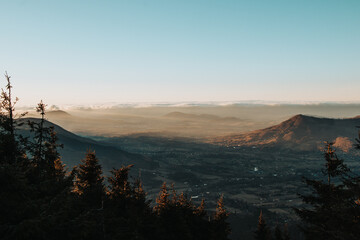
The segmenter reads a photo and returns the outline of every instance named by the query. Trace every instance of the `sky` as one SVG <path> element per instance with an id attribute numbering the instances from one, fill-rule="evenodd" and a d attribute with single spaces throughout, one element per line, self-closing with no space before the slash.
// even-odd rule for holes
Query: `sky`
<path id="1" fill-rule="evenodd" d="M 20 99 L 20 105 L 36 104 L 40 99 L 49 104 L 61 105 L 68 104 L 80 104 L 142 102 L 240 101 L 254 100 L 271 101 L 337 101 L 360 102 L 360 1 L 356 0 L 274 0 L 270 1 L 212 0 L 101 0 L 64 0 L 60 1 L 44 0 L 0 0 L 0 84 L 5 85 L 4 73 L 11 75 L 15 93 Z"/>

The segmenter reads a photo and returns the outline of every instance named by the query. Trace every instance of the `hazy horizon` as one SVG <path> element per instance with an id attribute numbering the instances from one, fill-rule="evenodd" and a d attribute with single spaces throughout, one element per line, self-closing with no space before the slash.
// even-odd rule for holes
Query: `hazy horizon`
<path id="1" fill-rule="evenodd" d="M 2 4 L 3 12 L 0 17 L 0 31 L 5 34 L 0 40 L 0 73 L 7 71 L 13 77 L 14 93 L 24 105 L 34 105 L 42 98 L 48 105 L 90 104 L 114 102 L 170 102 L 209 101 L 297 101 L 359 101 L 360 75 L 360 28 L 359 1 L 311 1 L 291 2 L 278 0 L 269 2 L 239 1 L 132 1 L 37 1 L 9 1 Z M 6 80 L 1 76 L 2 87 Z"/>
<path id="2" fill-rule="evenodd" d="M 249 101 L 183 101 L 185 102 L 180 101 L 146 102 L 112 102 L 80 104 L 51 104 L 45 103 L 48 110 L 69 110 L 84 109 L 82 110 L 91 109 L 105 109 L 128 108 L 138 108 L 161 107 L 217 107 L 240 106 L 322 106 L 339 106 L 343 105 L 347 106 L 354 105 L 360 105 L 360 101 L 274 101 L 254 100 Z M 30 110 L 36 108 L 36 104 L 24 104 L 21 100 L 17 104 L 18 109 L 26 110 Z"/>
<path id="3" fill-rule="evenodd" d="M 351 118 L 360 116 L 360 104 L 273 104 L 245 103 L 239 104 L 205 104 L 194 103 L 190 104 L 154 104 L 128 105 L 110 104 L 106 105 L 70 106 L 65 107 L 57 106 L 48 106 L 48 111 L 45 117 L 50 121 L 59 125 L 70 131 L 84 136 L 115 137 L 133 135 L 139 135 L 169 137 L 186 137 L 200 140 L 212 137 L 243 133 L 266 128 L 276 125 L 299 114 L 324 118 L 334 118 L 338 119 Z M 29 111 L 28 117 L 40 117 L 33 108 L 17 109 L 20 111 Z"/>

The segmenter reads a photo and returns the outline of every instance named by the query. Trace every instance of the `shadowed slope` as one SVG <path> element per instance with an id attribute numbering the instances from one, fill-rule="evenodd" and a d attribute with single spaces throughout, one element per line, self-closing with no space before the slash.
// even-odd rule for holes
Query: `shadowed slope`
<path id="1" fill-rule="evenodd" d="M 110 146 L 106 144 L 98 142 L 88 138 L 79 136 L 68 131 L 59 126 L 48 121 L 44 122 L 46 127 L 53 126 L 56 132 L 59 139 L 59 143 L 63 144 L 64 148 L 59 150 L 61 154 L 63 162 L 69 167 L 76 165 L 80 162 L 80 159 L 84 158 L 85 152 L 89 149 L 95 150 L 98 157 L 105 171 L 106 172 L 114 167 L 116 168 L 121 167 L 121 165 L 135 164 L 135 167 L 140 168 L 147 167 L 151 167 L 151 163 L 150 160 L 139 154 L 135 154 L 127 152 L 116 147 Z M 20 131 L 25 137 L 30 135 L 29 129 L 25 123 Z M 39 119 L 33 118 L 27 118 L 20 121 L 39 121 Z"/>

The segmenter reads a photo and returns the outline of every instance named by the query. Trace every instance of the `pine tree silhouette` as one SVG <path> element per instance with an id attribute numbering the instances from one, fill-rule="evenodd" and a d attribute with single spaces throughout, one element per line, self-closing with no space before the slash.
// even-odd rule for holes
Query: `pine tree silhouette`
<path id="1" fill-rule="evenodd" d="M 141 201 L 141 202 L 146 200 L 146 192 L 144 190 L 142 182 L 139 178 L 135 180 L 134 186 L 135 198 L 140 201 Z"/>
<path id="2" fill-rule="evenodd" d="M 5 72 L 6 84 L 5 90 L 1 88 L 0 105 L 0 234 L 2 238 L 15 239 L 23 233 L 19 224 L 26 222 L 32 222 L 33 214 L 37 207 L 36 202 L 33 202 L 33 190 L 28 181 L 26 174 L 29 166 L 27 157 L 22 142 L 26 142 L 24 138 L 16 132 L 21 123 L 17 120 L 26 114 L 15 115 L 15 106 L 18 99 L 13 102 L 12 92 L 11 77 Z"/>
<path id="3" fill-rule="evenodd" d="M 324 156 L 325 160 L 325 167 L 322 171 L 327 178 L 326 182 L 322 180 L 313 180 L 305 178 L 305 182 L 312 190 L 313 194 L 304 195 L 300 195 L 303 201 L 308 207 L 294 209 L 298 216 L 302 219 L 303 223 L 302 229 L 307 239 L 331 239 L 358 239 L 360 232 L 359 226 L 360 212 L 360 208 L 356 206 L 356 199 L 360 198 L 359 184 L 360 182 L 358 177 L 353 177 L 347 166 L 343 162 L 343 160 L 339 160 L 332 147 L 332 143 L 327 142 Z"/>
<path id="4" fill-rule="evenodd" d="M 195 214 L 200 217 L 202 218 L 206 217 L 207 214 L 205 210 L 205 199 L 202 199 L 201 203 L 200 204 L 196 209 L 194 212 L 194 214 Z"/>
<path id="5" fill-rule="evenodd" d="M 41 100 L 36 109 L 41 117 L 37 120 L 29 122 L 31 132 L 29 140 L 18 134 L 18 129 L 25 121 L 19 119 L 26 114 L 14 115 L 17 99 L 13 102 L 10 79 L 6 73 L 7 86 L 1 93 L 0 116 L 0 234 L 2 239 L 24 239 L 55 240 L 70 239 L 96 240 L 119 239 L 172 239 L 176 240 L 191 239 L 207 240 L 212 239 L 226 239 L 230 231 L 229 225 L 226 221 L 229 214 L 225 208 L 222 196 L 219 200 L 213 220 L 209 220 L 205 207 L 205 200 L 197 207 L 185 193 L 176 194 L 175 185 L 172 185 L 172 195 L 164 182 L 153 209 L 151 208 L 140 178 L 134 180 L 128 175 L 132 165 L 113 170 L 108 180 L 109 188 L 105 187 L 101 166 L 94 151 L 88 151 L 85 156 L 69 175 L 58 150 L 63 146 L 58 143 L 58 138 L 54 128 L 46 120 L 46 106 Z M 28 131 L 27 128 L 20 131 Z"/>
<path id="6" fill-rule="evenodd" d="M 257 229 L 255 232 L 255 239 L 258 240 L 267 240 L 271 239 L 271 233 L 266 223 L 264 217 L 263 219 L 263 214 L 261 210 L 260 212 Z"/>
<path id="7" fill-rule="evenodd" d="M 104 193 L 105 188 L 104 183 L 104 179 L 102 175 L 102 168 L 96 155 L 95 151 L 88 150 L 84 159 L 81 160 L 82 163 L 80 164 L 74 169 L 75 173 L 75 179 L 73 192 L 80 196 L 87 199 L 88 203 L 95 208 L 100 208 Z"/>
<path id="8" fill-rule="evenodd" d="M 325 168 L 323 171 L 324 174 L 327 175 L 328 179 L 328 183 L 330 186 L 331 182 L 331 179 L 346 173 L 350 170 L 348 168 L 343 162 L 343 160 L 339 159 L 336 154 L 334 149 L 332 147 L 334 143 L 332 142 L 325 142 L 325 146 L 324 157 L 326 162 L 325 164 Z"/>
<path id="9" fill-rule="evenodd" d="M 105 203 L 105 215 L 106 235 L 111 239 L 146 239 L 154 237 L 157 229 L 154 229 L 155 218 L 150 207 L 150 202 L 146 200 L 146 194 L 142 187 L 141 181 L 137 178 L 132 184 L 129 180 L 129 171 L 133 164 L 128 166 L 124 166 L 119 169 L 115 169 L 111 171 L 112 175 L 108 179 L 109 184 L 108 199 Z"/>
<path id="10" fill-rule="evenodd" d="M 19 114 L 20 115 L 15 114 L 15 106 L 19 99 L 17 97 L 13 102 L 12 92 L 11 77 L 5 72 L 5 76 L 7 83 L 5 89 L 1 89 L 0 104 L 0 162 L 13 163 L 24 160 L 25 156 L 25 150 L 21 143 L 26 143 L 26 138 L 16 132 L 17 128 L 23 125 L 23 122 L 18 121 L 27 114 L 27 112 Z"/>
<path id="11" fill-rule="evenodd" d="M 228 235 L 230 234 L 230 226 L 228 222 L 227 221 L 229 214 L 225 208 L 223 195 L 221 195 L 217 202 L 216 212 L 215 213 L 212 220 L 213 230 L 212 239 L 228 239 Z"/>
<path id="12" fill-rule="evenodd" d="M 222 194 L 221 196 L 218 200 L 216 210 L 216 212 L 214 216 L 214 220 L 219 221 L 224 221 L 229 215 L 229 214 L 226 210 L 224 205 L 223 196 Z"/>
<path id="13" fill-rule="evenodd" d="M 156 200 L 156 204 L 158 204 L 154 206 L 154 210 L 157 214 L 161 214 L 164 211 L 169 208 L 170 201 L 169 198 L 170 194 L 169 194 L 167 189 L 166 182 L 164 182 L 161 188 L 161 190 Z"/>
<path id="14" fill-rule="evenodd" d="M 113 174 L 108 178 L 109 186 L 108 196 L 112 199 L 119 198 L 129 198 L 133 196 L 135 192 L 133 188 L 130 186 L 130 182 L 128 180 L 129 171 L 130 169 L 133 165 L 128 165 L 130 166 L 122 167 L 119 169 L 114 169 L 110 172 Z"/>
<path id="15" fill-rule="evenodd" d="M 74 219 L 71 230 L 71 238 L 76 239 L 104 239 L 106 236 L 106 232 L 104 232 L 104 204 L 105 192 L 104 179 L 102 175 L 102 168 L 96 155 L 95 151 L 88 150 L 84 159 L 82 159 L 80 164 L 73 169 L 73 174 L 75 178 L 74 182 L 74 186 L 72 190 L 74 198 L 70 207 L 73 211 Z"/>
<path id="16" fill-rule="evenodd" d="M 57 135 L 54 129 L 54 127 L 49 127 L 50 136 L 49 137 L 48 141 L 45 142 L 44 148 L 44 154 L 46 166 L 48 166 L 49 170 L 49 174 L 57 179 L 57 181 L 60 181 L 65 178 L 66 174 L 66 165 L 62 162 L 60 154 L 58 150 L 58 148 L 63 148 L 63 144 L 59 144 Z"/>
<path id="17" fill-rule="evenodd" d="M 58 140 L 56 134 L 53 127 L 45 126 L 46 105 L 41 101 L 36 108 L 36 112 L 40 114 L 41 118 L 38 120 L 28 120 L 28 125 L 30 128 L 30 132 L 33 133 L 32 142 L 28 140 L 27 148 L 32 156 L 32 163 L 34 172 L 31 174 L 32 182 L 37 183 L 42 182 L 56 178 L 56 174 L 60 174 L 58 180 L 63 179 L 65 175 L 64 169 L 62 169 L 63 173 L 59 172 L 56 173 L 55 164 L 59 164 L 57 166 L 58 169 L 62 167 L 60 156 L 57 149 L 63 145 L 57 143 Z"/>

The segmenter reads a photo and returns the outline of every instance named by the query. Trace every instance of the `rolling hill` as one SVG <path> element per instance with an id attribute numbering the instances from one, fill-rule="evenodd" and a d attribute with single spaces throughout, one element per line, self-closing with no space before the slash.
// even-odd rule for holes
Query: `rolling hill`
<path id="1" fill-rule="evenodd" d="M 70 115 L 69 113 L 62 110 L 51 110 L 53 111 L 49 111 L 46 113 L 47 117 L 53 118 L 54 117 L 67 118 L 71 117 L 71 113 Z"/>
<path id="2" fill-rule="evenodd" d="M 113 168 L 117 168 L 123 165 L 134 164 L 136 168 L 151 168 L 153 164 L 149 159 L 139 154 L 130 153 L 119 148 L 84 137 L 76 135 L 53 123 L 46 121 L 45 126 L 53 126 L 56 132 L 59 139 L 59 143 L 63 144 L 64 148 L 60 150 L 63 162 L 70 168 L 80 163 L 80 160 L 84 158 L 85 154 L 88 149 L 95 150 L 98 158 L 103 167 L 104 173 L 106 173 Z M 29 128 L 25 123 L 20 131 L 20 133 L 25 136 L 30 136 Z M 33 118 L 27 118 L 20 121 L 39 121 L 39 119 Z"/>
<path id="3" fill-rule="evenodd" d="M 287 148 L 297 150 L 315 150 L 321 148 L 323 145 L 324 141 L 335 141 L 335 146 L 347 152 L 351 147 L 354 140 L 358 135 L 356 127 L 360 125 L 360 116 L 352 118 L 341 119 L 321 118 L 303 115 L 299 114 L 277 125 L 267 128 L 246 133 L 213 138 L 209 140 L 209 142 L 222 145 L 233 146 L 266 147 Z"/>

